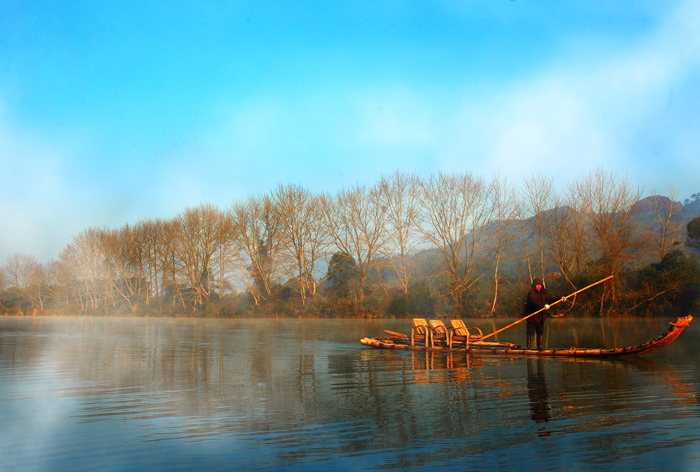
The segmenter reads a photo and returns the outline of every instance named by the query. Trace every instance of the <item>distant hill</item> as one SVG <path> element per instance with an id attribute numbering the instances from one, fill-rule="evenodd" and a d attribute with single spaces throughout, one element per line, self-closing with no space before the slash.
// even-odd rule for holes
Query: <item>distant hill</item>
<path id="1" fill-rule="evenodd" d="M 687 213 L 687 214 L 691 215 L 691 219 L 697 216 L 700 216 L 700 194 L 695 194 L 691 196 L 691 199 L 686 199 L 683 205 L 683 213 Z"/>
<path id="2" fill-rule="evenodd" d="M 642 199 L 633 206 L 633 211 L 639 211 L 639 215 L 649 215 L 653 214 L 656 205 L 661 208 L 668 208 L 673 207 L 673 214 L 678 214 L 682 212 L 684 208 L 680 202 L 672 202 L 671 199 L 665 196 L 653 195 Z"/>
<path id="3" fill-rule="evenodd" d="M 658 226 L 658 221 L 654 213 L 655 203 L 662 208 L 672 206 L 673 210 L 672 220 L 675 226 L 680 232 L 676 237 L 682 244 L 686 238 L 686 224 L 692 219 L 700 215 L 700 199 L 682 204 L 665 196 L 650 196 L 642 199 L 633 206 L 633 210 L 638 211 L 637 217 L 640 229 L 652 231 Z M 504 250 L 500 264 L 499 270 L 500 276 L 511 277 L 520 277 L 527 271 L 526 262 L 520 253 L 523 249 L 523 240 L 519 230 L 523 226 L 532 228 L 534 219 L 531 217 L 522 222 L 518 220 L 508 220 L 502 226 L 507 228 L 507 237 L 509 244 Z M 412 280 L 429 279 L 439 272 L 442 264 L 442 256 L 438 250 L 429 246 L 425 246 L 422 251 L 413 256 L 414 271 Z M 558 213 L 571 210 L 567 207 L 559 207 L 543 212 L 543 220 L 547 221 L 552 219 Z M 385 282 L 394 282 L 397 276 L 386 264 L 382 272 L 382 277 Z M 498 221 L 491 221 L 486 229 L 486 239 L 493 237 L 498 231 Z M 538 249 L 534 240 L 529 240 L 527 246 L 535 265 Z M 648 255 L 640 256 L 636 263 L 645 264 L 656 261 L 654 252 Z M 547 271 L 555 272 L 559 270 L 548 260 Z M 376 278 L 376 269 L 372 269 L 372 276 Z M 482 246 L 481 251 L 488 249 Z"/>

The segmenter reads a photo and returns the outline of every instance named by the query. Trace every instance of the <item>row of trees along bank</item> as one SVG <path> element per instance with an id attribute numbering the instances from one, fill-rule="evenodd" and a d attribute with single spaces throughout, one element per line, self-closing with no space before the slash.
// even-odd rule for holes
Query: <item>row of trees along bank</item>
<path id="1" fill-rule="evenodd" d="M 122 315 L 137 316 L 302 316 L 325 317 L 390 316 L 448 317 L 520 316 L 526 292 L 534 276 L 544 279 L 550 293 L 563 295 L 612 274 L 614 279 L 560 307 L 572 315 L 592 314 L 602 316 L 683 314 L 697 307 L 700 290 L 700 269 L 696 252 L 700 244 L 700 193 L 680 205 L 673 190 L 642 199 L 641 190 L 610 172 L 599 169 L 559 190 L 551 177 L 531 174 L 516 187 L 500 176 L 487 180 L 468 174 L 438 174 L 425 179 L 400 171 L 383 177 L 374 185 L 345 188 L 335 194 L 315 194 L 298 185 L 281 185 L 268 195 L 249 197 L 222 210 L 208 204 L 186 209 L 171 220 L 150 220 L 116 229 L 87 229 L 77 235 L 56 260 L 42 265 L 33 256 L 18 254 L 6 260 L 0 272 L 0 310 L 7 314 Z"/>

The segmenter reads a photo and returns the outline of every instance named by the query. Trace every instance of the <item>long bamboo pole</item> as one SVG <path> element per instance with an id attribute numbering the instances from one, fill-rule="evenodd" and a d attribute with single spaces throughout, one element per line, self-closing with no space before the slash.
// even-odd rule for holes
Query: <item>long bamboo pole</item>
<path id="1" fill-rule="evenodd" d="M 549 304 L 549 308 L 550 307 L 562 301 L 566 300 L 571 297 L 592 287 L 613 278 L 613 274 L 609 276 L 574 292 L 569 295 L 564 297 Z M 514 322 L 509 325 L 483 337 L 482 340 L 496 335 L 497 334 L 510 328 L 515 325 L 520 323 L 537 314 L 548 308 L 543 308 L 529 315 Z"/>

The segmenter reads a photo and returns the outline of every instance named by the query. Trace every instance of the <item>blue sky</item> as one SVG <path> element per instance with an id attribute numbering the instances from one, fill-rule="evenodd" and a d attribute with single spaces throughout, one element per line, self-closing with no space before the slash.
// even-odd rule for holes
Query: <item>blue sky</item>
<path id="1" fill-rule="evenodd" d="M 33 254 L 42 262 L 55 259 L 72 238 L 88 227 L 116 228 L 150 218 L 171 218 L 188 207 L 210 202 L 222 209 L 247 196 L 269 193 L 279 183 L 296 183 L 315 191 L 333 191 L 359 183 L 373 184 L 384 174 L 403 169 L 426 176 L 438 172 L 471 172 L 489 179 L 497 171 L 515 184 L 532 172 L 552 176 L 561 186 L 601 166 L 645 189 L 645 194 L 675 186 L 681 201 L 700 189 L 700 1 L 621 1 L 608 2 L 509 0 L 461 1 L 242 1 L 224 2 L 188 1 L 48 2 L 5 0 L 0 3 L 0 222 L 0 262 L 14 253 Z"/>

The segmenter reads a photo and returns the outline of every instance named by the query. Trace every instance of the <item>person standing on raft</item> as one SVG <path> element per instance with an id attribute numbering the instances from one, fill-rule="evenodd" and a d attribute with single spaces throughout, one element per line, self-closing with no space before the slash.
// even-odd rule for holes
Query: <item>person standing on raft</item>
<path id="1" fill-rule="evenodd" d="M 537 278 L 533 282 L 531 287 L 528 293 L 524 316 L 528 316 L 538 311 L 541 311 L 533 316 L 527 319 L 527 349 L 531 349 L 531 344 L 532 336 L 536 334 L 537 350 L 543 350 L 543 340 L 544 326 L 547 316 L 547 310 L 549 310 L 549 303 L 559 300 L 557 298 L 549 295 L 541 279 Z"/>

